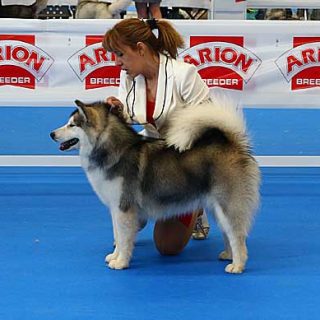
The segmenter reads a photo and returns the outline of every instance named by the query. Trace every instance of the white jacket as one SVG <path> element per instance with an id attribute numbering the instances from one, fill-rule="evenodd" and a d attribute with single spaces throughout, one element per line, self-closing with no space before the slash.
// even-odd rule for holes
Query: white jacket
<path id="1" fill-rule="evenodd" d="M 154 137 L 160 137 L 158 133 L 166 119 L 174 108 L 181 108 L 187 105 L 192 104 L 196 105 L 209 99 L 209 89 L 198 73 L 196 67 L 190 64 L 170 58 L 164 55 L 160 54 L 160 58 L 158 83 L 155 106 L 155 110 L 153 116 L 157 128 L 150 124 L 146 124 L 146 84 L 144 76 L 138 75 L 134 80 L 123 71 L 121 72 L 120 77 L 119 98 L 124 106 L 124 111 L 129 118 L 133 121 L 143 124 L 145 129 L 143 134 Z"/>

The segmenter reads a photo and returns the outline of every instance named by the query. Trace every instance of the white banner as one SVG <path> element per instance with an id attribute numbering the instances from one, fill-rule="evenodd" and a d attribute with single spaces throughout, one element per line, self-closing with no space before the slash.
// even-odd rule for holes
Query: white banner
<path id="1" fill-rule="evenodd" d="M 246 106 L 319 108 L 320 78 L 320 22 L 273 21 L 171 21 L 185 38 L 186 48 L 180 52 L 179 58 L 196 65 L 201 76 L 211 89 L 219 87 L 231 95 L 236 97 Z M 94 100 L 103 99 L 110 95 L 117 95 L 117 87 L 119 83 L 119 70 L 114 64 L 114 57 L 100 46 L 104 32 L 114 24 L 116 20 L 26 20 L 0 19 L 0 106 L 65 106 L 72 105 L 75 99 Z"/>

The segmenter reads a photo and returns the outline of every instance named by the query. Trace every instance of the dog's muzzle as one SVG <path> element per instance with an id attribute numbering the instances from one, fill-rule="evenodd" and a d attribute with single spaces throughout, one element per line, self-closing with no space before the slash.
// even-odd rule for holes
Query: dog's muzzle
<path id="1" fill-rule="evenodd" d="M 79 141 L 79 139 L 78 138 L 74 138 L 60 143 L 60 147 L 58 148 L 62 151 L 65 151 L 76 145 Z M 50 133 L 50 137 L 55 141 L 58 141 L 56 137 L 56 135 L 54 131 Z"/>

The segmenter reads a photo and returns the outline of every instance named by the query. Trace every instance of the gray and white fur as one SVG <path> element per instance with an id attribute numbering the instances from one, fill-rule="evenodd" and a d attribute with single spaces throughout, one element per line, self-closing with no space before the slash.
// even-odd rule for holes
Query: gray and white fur
<path id="1" fill-rule="evenodd" d="M 79 0 L 76 10 L 75 17 L 77 19 L 116 19 L 120 18 L 120 13 L 126 9 L 130 5 L 131 1 L 129 0 L 116 0 L 112 2 L 105 2 L 97 0 Z"/>
<path id="2" fill-rule="evenodd" d="M 218 257 L 222 260 L 231 260 L 224 270 L 229 273 L 240 273 L 244 270 L 247 259 L 246 239 L 259 201 L 260 174 L 258 166 L 251 154 L 250 147 L 243 118 L 233 109 L 211 102 L 195 106 L 187 106 L 181 110 L 173 111 L 170 115 L 169 120 L 161 133 L 165 140 L 157 140 L 144 137 L 135 132 L 125 121 L 119 109 L 115 109 L 104 103 L 85 104 L 76 100 L 78 108 L 71 116 L 67 124 L 51 133 L 51 137 L 56 141 L 61 142 L 60 149 L 64 151 L 79 146 L 81 164 L 93 188 L 103 203 L 110 208 L 116 245 L 114 252 L 106 256 L 107 265 L 113 269 L 123 269 L 129 267 L 139 220 L 148 217 L 158 220 L 174 216 L 201 208 L 205 208 L 212 212 L 224 236 L 225 247 Z"/>

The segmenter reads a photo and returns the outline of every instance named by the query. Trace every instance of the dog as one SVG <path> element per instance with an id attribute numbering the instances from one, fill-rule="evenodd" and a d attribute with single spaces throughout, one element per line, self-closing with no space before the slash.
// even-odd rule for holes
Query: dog
<path id="1" fill-rule="evenodd" d="M 79 0 L 76 10 L 75 17 L 77 19 L 117 19 L 121 18 L 120 13 L 126 9 L 130 5 L 131 1 L 129 0 L 117 0 L 111 3 L 110 2 L 106 2 L 90 0 Z"/>
<path id="2" fill-rule="evenodd" d="M 259 202 L 260 171 L 257 163 L 251 154 L 249 142 L 243 118 L 233 109 L 211 102 L 186 107 L 172 111 L 161 132 L 162 139 L 153 139 L 140 135 L 128 124 L 122 111 L 103 102 L 88 104 L 76 100 L 77 109 L 73 112 L 66 124 L 50 133 L 52 139 L 60 143 L 60 149 L 64 151 L 79 148 L 81 164 L 93 188 L 103 203 L 110 208 L 114 232 L 115 244 L 114 252 L 106 256 L 106 262 L 111 269 L 123 269 L 129 267 L 139 223 L 139 219 L 144 220 L 147 216 L 156 220 L 163 219 L 201 208 L 207 208 L 214 216 L 223 233 L 226 248 L 219 255 L 220 260 L 231 260 L 224 270 L 229 273 L 240 273 L 244 271 L 247 258 L 246 239 Z"/>
<path id="3" fill-rule="evenodd" d="M 0 18 L 22 18 L 27 19 L 38 18 L 39 13 L 44 9 L 46 8 L 48 0 L 37 0 L 31 5 L 2 5 L 0 2 Z"/>

